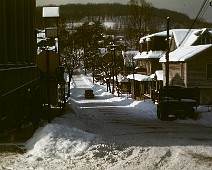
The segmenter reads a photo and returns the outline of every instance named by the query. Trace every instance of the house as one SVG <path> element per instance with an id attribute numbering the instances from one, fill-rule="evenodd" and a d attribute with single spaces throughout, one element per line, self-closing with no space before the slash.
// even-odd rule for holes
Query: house
<path id="1" fill-rule="evenodd" d="M 161 57 L 165 54 L 166 50 L 166 39 L 167 35 L 166 31 L 162 31 L 164 32 L 161 32 L 149 35 L 141 38 L 140 41 L 140 53 L 137 54 L 134 58 L 135 61 L 136 59 L 137 66 L 144 69 L 145 70 L 145 74 L 148 75 L 154 74 L 156 70 L 161 70 L 162 68 L 160 63 L 158 62 Z"/>
<path id="2" fill-rule="evenodd" d="M 159 59 L 166 53 L 166 45 L 167 31 L 157 33 L 153 34 L 140 38 L 140 49 L 138 54 L 134 56 L 135 64 L 138 69 L 137 74 L 141 74 L 141 75 L 146 78 L 133 78 L 132 75 L 128 76 L 128 77 L 132 79 L 131 84 L 132 90 L 131 89 L 133 98 L 135 98 L 141 95 L 141 94 L 149 97 L 153 98 L 153 91 L 161 86 L 161 80 L 158 80 L 156 75 L 156 71 L 162 70 L 162 65 L 163 64 L 159 63 Z"/>
<path id="3" fill-rule="evenodd" d="M 194 29 L 190 30 L 186 29 L 173 30 L 172 33 L 170 45 L 169 62 L 169 85 L 181 86 L 188 87 L 196 87 L 200 88 L 200 104 L 207 104 L 211 102 L 212 98 L 212 29 L 208 29 L 204 28 L 205 29 Z M 166 61 L 166 57 L 164 56 L 159 59 L 162 66 L 164 72 L 163 77 L 163 85 L 167 84 L 166 83 L 165 67 Z"/>
<path id="4" fill-rule="evenodd" d="M 148 83 L 151 83 L 152 82 L 152 78 L 151 80 L 150 76 L 140 74 L 136 73 L 134 75 L 134 73 L 129 75 L 128 74 L 127 79 L 129 79 L 131 84 L 130 83 L 131 91 L 132 98 L 136 99 L 137 98 L 143 98 L 144 96 L 148 96 L 148 93 L 145 91 L 143 90 L 148 89 Z"/>

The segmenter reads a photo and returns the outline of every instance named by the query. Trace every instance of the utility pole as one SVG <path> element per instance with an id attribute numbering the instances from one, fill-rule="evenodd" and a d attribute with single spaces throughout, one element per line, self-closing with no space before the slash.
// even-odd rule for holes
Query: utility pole
<path id="1" fill-rule="evenodd" d="M 113 60 L 112 64 L 113 62 L 112 67 L 112 74 L 113 78 L 112 89 L 112 94 L 114 94 L 115 88 L 115 82 L 114 78 L 115 72 L 115 48 L 111 49 L 112 52 L 113 50 L 112 58 L 113 56 Z M 112 46 L 111 45 L 111 47 L 112 47 Z"/>
<path id="2" fill-rule="evenodd" d="M 168 88 L 169 84 L 169 27 L 170 19 L 171 18 L 167 17 L 167 32 L 166 45 L 167 45 L 166 50 L 166 85 Z"/>
<path id="3" fill-rule="evenodd" d="M 116 49 L 118 46 L 119 45 L 112 44 L 111 47 L 111 51 L 113 51 L 113 73 L 112 71 L 113 75 L 113 85 L 112 94 L 114 94 L 115 88 L 114 90 L 115 86 L 115 84 L 114 75 L 116 78 L 116 87 L 118 88 L 117 71 L 116 68 L 117 70 L 116 65 Z M 117 91 L 118 93 L 118 98 L 119 96 L 119 90 Z"/>

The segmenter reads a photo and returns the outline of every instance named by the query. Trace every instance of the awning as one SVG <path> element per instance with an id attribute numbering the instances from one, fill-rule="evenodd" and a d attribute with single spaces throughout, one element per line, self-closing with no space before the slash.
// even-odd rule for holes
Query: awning
<path id="1" fill-rule="evenodd" d="M 131 74 L 127 76 L 127 78 L 133 80 L 133 79 L 137 81 L 152 81 L 152 77 L 151 79 L 150 76 L 139 74 Z"/>

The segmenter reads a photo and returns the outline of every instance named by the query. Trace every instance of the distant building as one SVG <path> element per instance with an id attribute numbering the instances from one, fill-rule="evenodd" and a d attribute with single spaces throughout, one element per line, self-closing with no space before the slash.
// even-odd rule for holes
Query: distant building
<path id="1" fill-rule="evenodd" d="M 153 91 L 157 90 L 161 87 L 162 83 L 161 80 L 157 79 L 156 72 L 157 70 L 157 74 L 161 69 L 162 71 L 162 66 L 160 62 L 159 64 L 159 59 L 165 54 L 166 50 L 166 31 L 162 31 L 164 32 L 160 32 L 142 37 L 140 39 L 140 51 L 133 58 L 135 61 L 135 71 L 137 74 L 133 76 L 129 76 L 132 80 L 131 79 L 132 84 L 131 85 L 134 89 L 130 90 L 132 91 L 132 95 L 135 99 L 138 95 L 139 97 L 143 95 L 150 97 L 153 97 Z"/>

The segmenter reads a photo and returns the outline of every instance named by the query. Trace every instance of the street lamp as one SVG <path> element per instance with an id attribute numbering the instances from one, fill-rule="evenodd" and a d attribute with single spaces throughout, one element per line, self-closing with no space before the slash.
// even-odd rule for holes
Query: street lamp
<path id="1" fill-rule="evenodd" d="M 43 18 L 48 19 L 57 19 L 57 27 L 53 27 L 45 28 L 46 39 L 47 38 L 55 38 L 59 39 L 58 32 L 58 25 L 59 11 L 59 7 L 43 7 L 42 16 Z M 48 109 L 48 121 L 50 124 L 51 120 L 51 115 L 50 117 L 51 111 L 51 105 L 50 107 L 51 101 L 51 87 L 50 78 L 51 80 L 50 71 L 50 61 L 49 50 L 47 46 L 46 49 L 46 64 L 47 72 L 46 70 L 47 78 L 47 91 Z M 58 59 L 58 63 L 60 64 L 59 47 L 59 40 L 57 43 Z M 46 25 L 46 19 L 45 21 L 45 27 Z"/>

